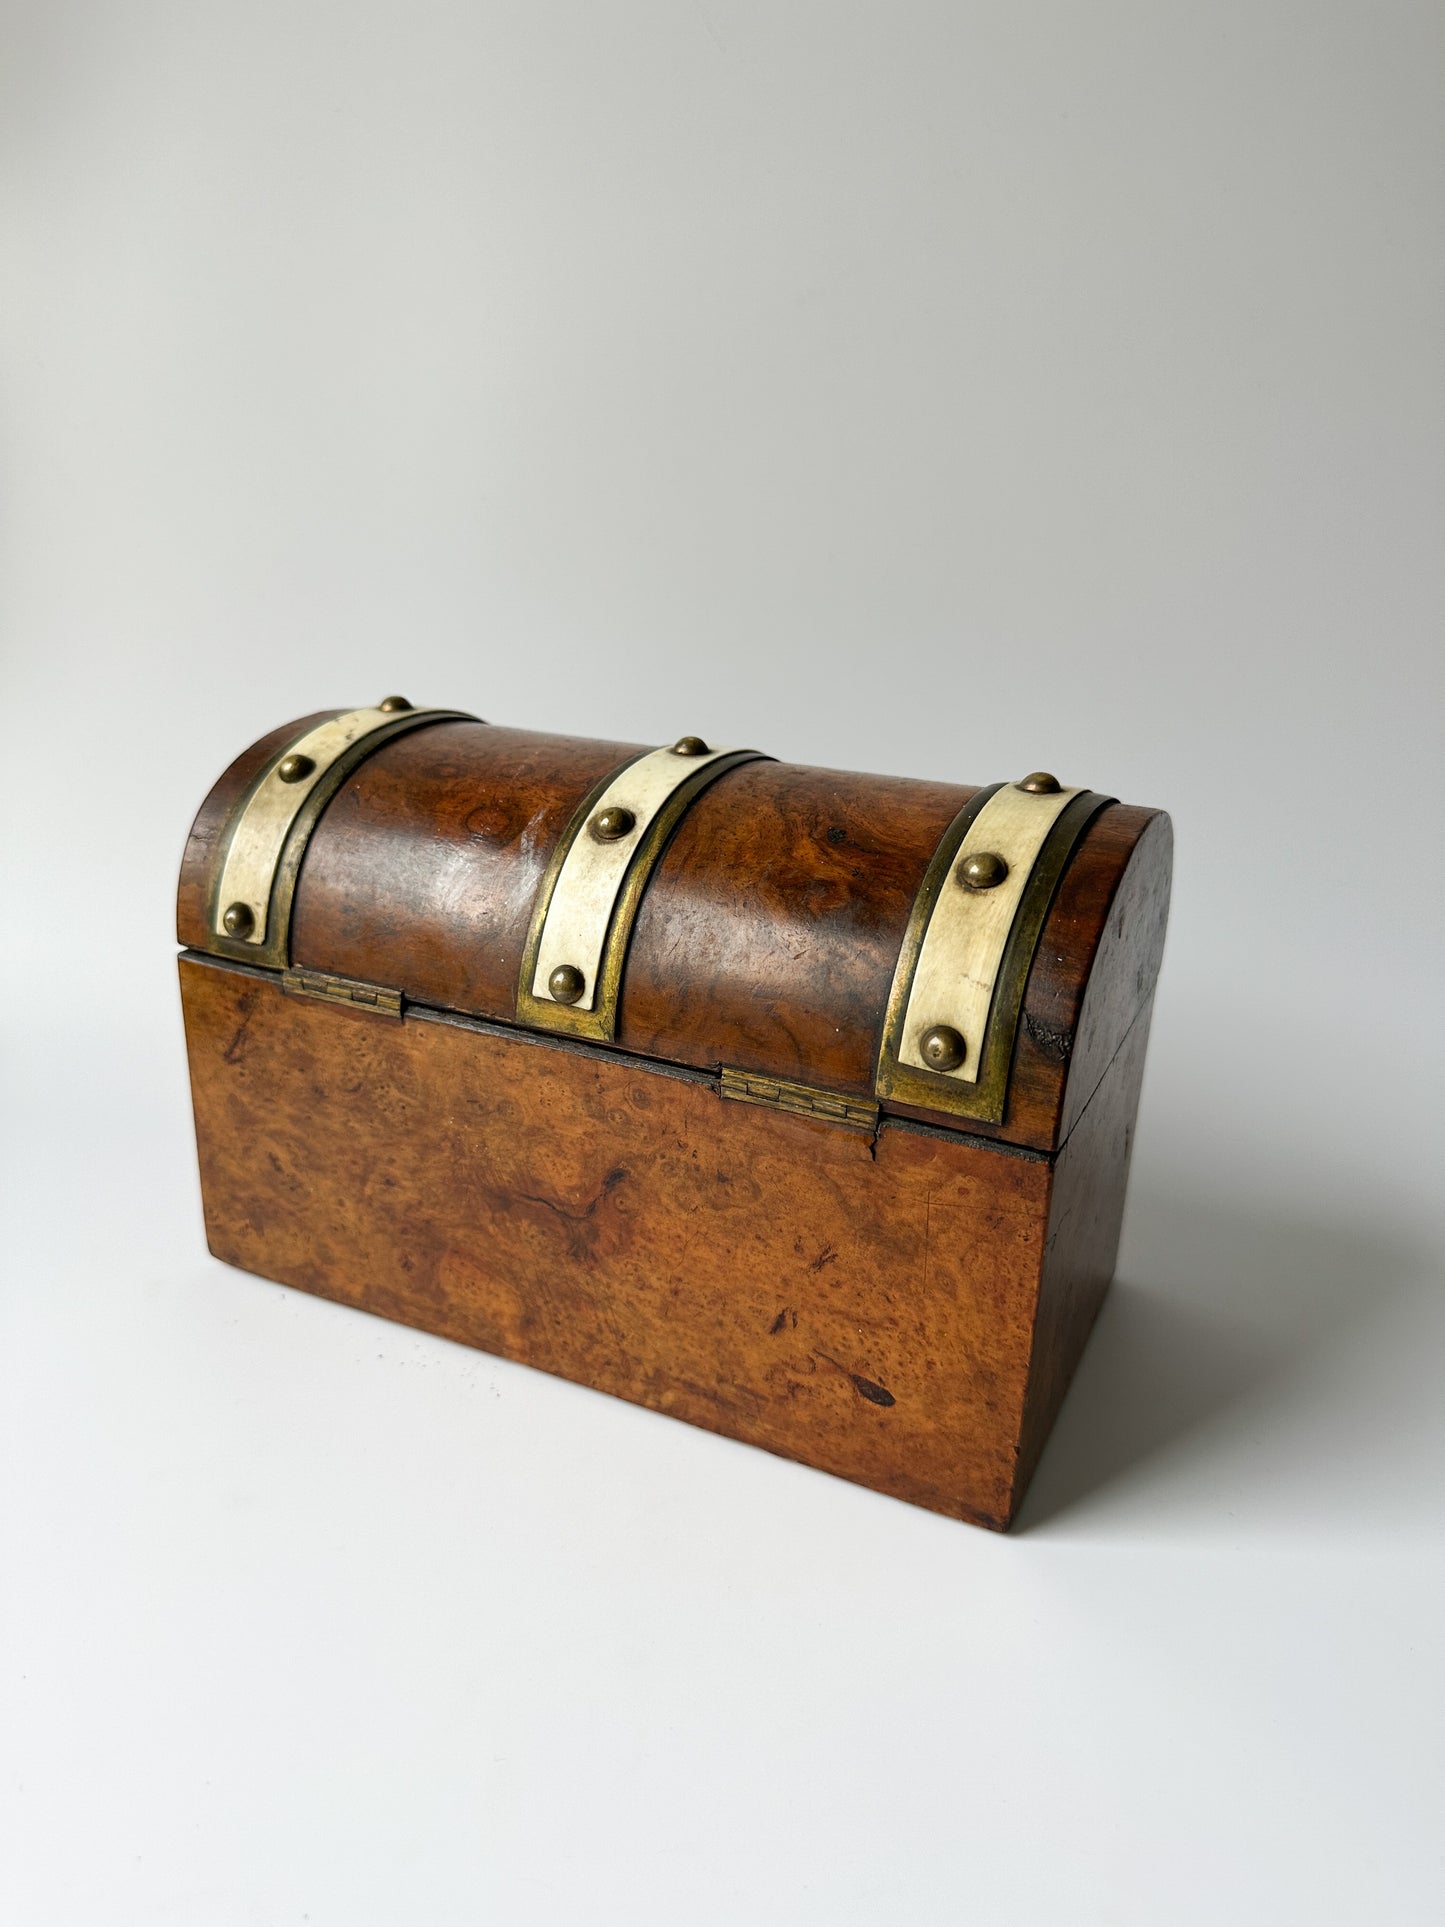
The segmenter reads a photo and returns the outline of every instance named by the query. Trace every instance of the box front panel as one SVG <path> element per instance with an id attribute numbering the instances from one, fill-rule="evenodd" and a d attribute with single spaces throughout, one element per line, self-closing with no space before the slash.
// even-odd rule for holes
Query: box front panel
<path id="1" fill-rule="evenodd" d="M 1005 1524 L 1013 1489 L 1052 1176 L 1047 1161 L 885 1123 L 879 1136 L 723 1099 L 709 1077 L 665 1074 L 614 1055 L 410 1014 L 394 1021 L 284 994 L 276 980 L 185 957 L 181 970 L 208 1235 L 215 1255 L 256 1273 L 562 1375 L 951 1515 Z"/>

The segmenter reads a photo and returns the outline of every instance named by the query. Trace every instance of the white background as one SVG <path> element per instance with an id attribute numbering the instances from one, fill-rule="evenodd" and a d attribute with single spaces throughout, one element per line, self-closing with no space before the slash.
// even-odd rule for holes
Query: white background
<path id="1" fill-rule="evenodd" d="M 1111 1927 L 1445 1921 L 1445 1424 L 1442 1420 L 1440 854 L 1445 14 L 1431 4 L 485 4 L 35 0 L 0 15 L 5 1119 L 0 1435 L 0 1919 L 17 1927 L 471 1927 L 472 1922 Z M 658 742 L 689 729 L 803 761 L 984 782 L 1039 765 L 1176 815 L 1177 888 L 1119 1277 L 1015 1535 L 1000 1540 L 512 1366 L 230 1272 L 204 1253 L 171 953 L 173 875 L 191 813 L 224 763 L 282 719 L 395 689 L 518 724 Z"/>

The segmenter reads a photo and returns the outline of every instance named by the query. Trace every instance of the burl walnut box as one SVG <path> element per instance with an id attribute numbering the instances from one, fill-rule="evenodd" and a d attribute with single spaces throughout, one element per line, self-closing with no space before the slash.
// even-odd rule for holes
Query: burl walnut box
<path id="1" fill-rule="evenodd" d="M 1169 818 L 1036 773 L 985 788 L 801 767 L 687 736 L 662 749 L 541 734 L 390 698 L 373 708 L 316 714 L 276 730 L 237 759 L 204 802 L 183 857 L 178 906 L 181 978 L 208 1241 L 215 1255 L 246 1270 L 578 1381 L 949 1515 L 1002 1529 L 1014 1517 L 1112 1274 L 1169 892 Z"/>

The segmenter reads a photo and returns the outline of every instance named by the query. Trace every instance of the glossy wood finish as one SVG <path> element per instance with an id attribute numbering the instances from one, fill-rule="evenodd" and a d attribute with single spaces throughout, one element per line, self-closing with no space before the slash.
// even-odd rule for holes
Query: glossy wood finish
<path id="1" fill-rule="evenodd" d="M 902 778 L 869 777 L 774 762 L 748 765 L 728 774 L 692 804 L 648 886 L 629 950 L 618 1042 L 640 1053 L 705 1066 L 722 1063 L 859 1096 L 872 1096 L 874 1063 L 888 994 L 914 897 L 940 837 L 975 789 Z"/>
<path id="2" fill-rule="evenodd" d="M 973 789 L 911 780 L 856 776 L 765 761 L 727 772 L 692 804 L 647 887 L 626 961 L 617 1044 L 659 1059 L 711 1068 L 725 1061 L 845 1092 L 871 1094 L 878 1030 L 909 909 L 936 842 Z M 293 927 L 293 961 L 303 966 L 400 986 L 414 999 L 504 1021 L 514 1017 L 517 978 L 529 917 L 546 862 L 591 785 L 638 748 L 453 723 L 383 747 L 344 785 L 316 832 L 299 881 Z"/>
<path id="3" fill-rule="evenodd" d="M 709 1077 L 660 1070 L 616 1053 L 414 1014 L 397 1023 L 284 995 L 274 977 L 187 957 L 180 962 L 208 1237 L 216 1256 L 268 1277 L 554 1372 L 953 1516 L 1006 1526 L 1078 1353 L 1098 1280 L 1110 1270 L 1124 1188 L 1117 1117 L 1131 1112 L 1137 1081 L 1124 1051 L 1058 1161 L 886 1121 L 877 1137 L 721 1099 Z"/>
<path id="4" fill-rule="evenodd" d="M 616 1044 L 651 1058 L 713 1070 L 721 1064 L 869 1098 L 890 983 L 917 888 L 939 839 L 973 788 L 761 762 L 728 771 L 691 805 L 645 889 L 625 966 Z M 511 1022 L 528 922 L 547 861 L 587 791 L 641 746 L 561 737 L 469 722 L 434 724 L 380 746 L 343 784 L 312 835 L 297 887 L 291 933 L 294 965 L 402 989 L 411 1000 Z M 1162 944 L 1170 865 L 1168 820 L 1157 812 L 1113 804 L 1089 826 L 1063 875 L 1027 983 L 1005 1118 L 997 1125 L 968 1122 L 969 1131 L 1042 1150 L 1061 1144 L 1152 990 Z M 233 765 L 198 817 L 183 868 L 178 923 L 182 942 L 208 947 L 205 912 L 227 812 L 287 732 L 278 732 Z M 892 1104 L 898 1114 L 947 1123 L 938 1113 Z"/>
<path id="5" fill-rule="evenodd" d="M 555 736 L 471 723 L 443 723 L 389 742 L 363 763 L 333 799 L 312 839 L 298 882 L 292 922 L 292 963 L 404 989 L 412 999 L 491 1018 L 512 1019 L 525 939 L 542 874 L 575 809 L 595 783 L 643 746 Z"/>

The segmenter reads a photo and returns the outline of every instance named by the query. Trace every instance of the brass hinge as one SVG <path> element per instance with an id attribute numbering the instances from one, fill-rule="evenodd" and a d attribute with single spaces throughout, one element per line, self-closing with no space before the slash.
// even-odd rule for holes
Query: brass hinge
<path id="1" fill-rule="evenodd" d="M 798 1115 L 871 1131 L 877 1127 L 879 1110 L 876 1104 L 805 1085 L 764 1075 L 722 1067 L 719 1090 L 723 1097 L 781 1110 Z"/>
<path id="2" fill-rule="evenodd" d="M 283 972 L 283 990 L 290 994 L 311 997 L 397 1019 L 402 1018 L 402 990 L 350 980 L 319 971 L 289 968 Z"/>

